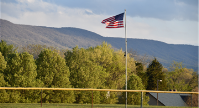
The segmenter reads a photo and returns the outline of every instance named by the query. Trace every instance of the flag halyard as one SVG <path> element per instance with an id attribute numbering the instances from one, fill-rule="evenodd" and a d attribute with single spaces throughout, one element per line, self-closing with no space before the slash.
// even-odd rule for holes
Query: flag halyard
<path id="1" fill-rule="evenodd" d="M 115 16 L 113 16 L 103 20 L 101 23 L 106 24 L 106 28 L 119 28 L 124 27 L 123 23 L 123 19 L 124 13 L 120 13 L 122 14 L 119 14 Z"/>

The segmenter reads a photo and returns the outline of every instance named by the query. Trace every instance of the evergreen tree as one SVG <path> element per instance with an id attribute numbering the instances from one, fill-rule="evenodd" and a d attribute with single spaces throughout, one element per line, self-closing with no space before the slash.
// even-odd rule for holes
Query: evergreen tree
<path id="1" fill-rule="evenodd" d="M 136 71 L 139 72 L 143 72 L 143 67 L 142 63 L 136 62 Z"/>
<path id="2" fill-rule="evenodd" d="M 158 86 L 158 90 L 167 90 L 167 86 L 165 77 L 165 73 L 162 72 L 163 67 L 161 63 L 160 64 L 156 58 L 149 64 L 149 65 L 147 69 L 147 73 L 146 73 L 148 77 L 147 91 L 148 90 L 157 90 L 157 80 L 161 80 L 163 81 L 159 83 Z"/>
<path id="3" fill-rule="evenodd" d="M 143 90 L 145 89 L 143 85 L 142 86 L 142 82 L 141 78 L 136 75 L 132 74 L 134 75 L 131 75 L 128 81 L 127 85 L 127 89 L 130 90 Z M 127 103 L 133 105 L 140 105 L 141 103 L 141 92 L 128 92 L 127 95 L 128 95 L 127 99 Z M 143 105 L 147 105 L 149 100 L 149 97 L 145 95 L 147 93 L 143 93 Z M 126 100 L 126 92 L 122 92 L 122 96 L 120 100 L 121 103 L 125 104 Z M 124 87 L 125 89 L 125 86 Z"/>
<path id="4" fill-rule="evenodd" d="M 37 78 L 41 80 L 44 84 L 43 88 L 44 87 L 55 88 L 69 88 L 73 87 L 69 84 L 71 84 L 69 80 L 70 74 L 69 69 L 66 65 L 64 58 L 63 58 L 57 53 L 48 49 L 44 49 L 39 55 L 38 59 L 36 60 L 37 68 Z M 70 103 L 74 102 L 74 95 L 73 91 L 55 91 L 45 90 L 43 93 L 43 102 L 50 103 L 54 102 L 59 103 Z"/>
<path id="5" fill-rule="evenodd" d="M 136 66 L 137 75 L 142 79 L 142 83 L 145 89 L 146 89 L 148 82 L 147 83 L 148 79 L 146 72 L 143 71 L 143 67 L 142 63 L 138 63 L 137 61 Z"/>

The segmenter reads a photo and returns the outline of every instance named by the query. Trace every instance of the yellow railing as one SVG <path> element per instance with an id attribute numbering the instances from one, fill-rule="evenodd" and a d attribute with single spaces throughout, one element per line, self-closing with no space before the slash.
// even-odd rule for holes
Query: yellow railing
<path id="1" fill-rule="evenodd" d="M 105 91 L 120 92 L 147 92 L 162 93 L 172 93 L 187 94 L 199 94 L 199 92 L 189 92 L 173 91 L 163 91 L 147 90 L 126 90 L 110 89 L 101 89 L 85 88 L 48 88 L 32 87 L 0 87 L 0 89 L 13 90 L 67 90 L 82 91 Z"/>

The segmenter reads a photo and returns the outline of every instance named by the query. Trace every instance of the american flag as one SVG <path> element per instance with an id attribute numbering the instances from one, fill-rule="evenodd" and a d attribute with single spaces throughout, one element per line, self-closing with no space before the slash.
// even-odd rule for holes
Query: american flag
<path id="1" fill-rule="evenodd" d="M 106 24 L 106 28 L 119 28 L 124 27 L 123 23 L 123 19 L 124 13 L 120 13 L 122 14 L 119 14 L 115 16 L 113 16 L 103 20 L 101 23 Z"/>

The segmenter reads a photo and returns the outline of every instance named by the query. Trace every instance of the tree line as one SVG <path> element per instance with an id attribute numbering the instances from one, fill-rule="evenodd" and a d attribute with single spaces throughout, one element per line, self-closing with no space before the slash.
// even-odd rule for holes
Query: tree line
<path id="1" fill-rule="evenodd" d="M 60 88 L 85 88 L 108 89 L 125 89 L 125 56 L 122 50 L 123 49 L 115 51 L 110 45 L 105 42 L 95 47 L 90 47 L 86 49 L 75 47 L 71 50 L 59 50 L 53 47 L 48 47 L 44 45 L 29 45 L 17 49 L 12 45 L 8 45 L 5 41 L 1 40 L 0 45 L 0 87 L 37 87 Z M 193 91 L 198 85 L 198 74 L 191 69 L 183 67 L 182 63 L 174 62 L 169 69 L 164 68 L 160 62 L 155 57 L 146 67 L 145 62 L 136 60 L 130 52 L 127 56 L 128 60 L 127 73 L 128 71 L 128 85 L 127 89 L 132 90 L 157 90 L 157 80 L 163 80 L 159 84 L 158 90 L 168 90 L 189 91 Z M 51 103 L 91 103 L 92 91 L 62 91 L 44 90 L 42 94 L 42 102 Z M 40 102 L 41 97 L 40 96 L 41 91 L 37 90 L 0 90 L 0 103 L 16 103 L 33 102 L 35 103 Z M 93 91 L 93 102 L 96 104 L 106 104 L 125 103 L 125 93 Z M 141 97 L 141 93 L 132 93 L 128 92 L 128 104 L 140 104 Z M 144 93 L 144 104 L 147 105 L 150 98 Z"/>

